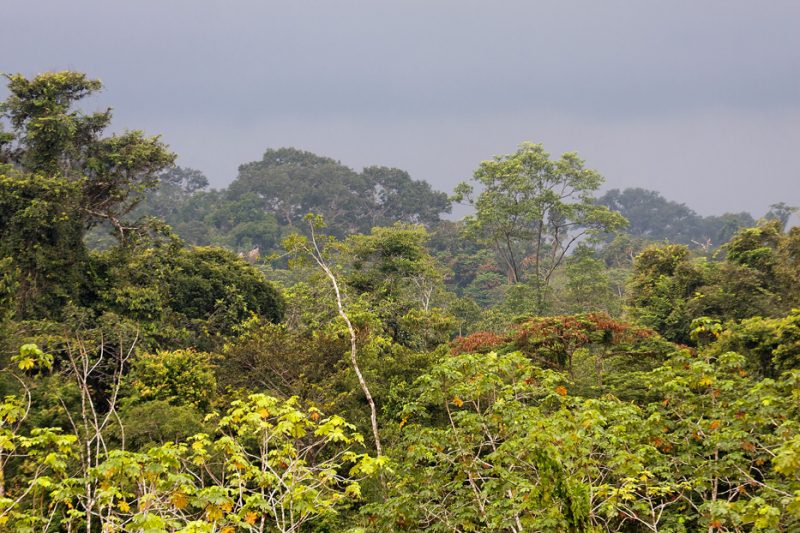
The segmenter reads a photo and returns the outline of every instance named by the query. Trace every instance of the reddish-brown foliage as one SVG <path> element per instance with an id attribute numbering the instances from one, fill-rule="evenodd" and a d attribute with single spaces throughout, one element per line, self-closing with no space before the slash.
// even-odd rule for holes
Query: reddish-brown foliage
<path id="1" fill-rule="evenodd" d="M 500 336 L 492 332 L 477 332 L 465 337 L 457 337 L 452 342 L 451 352 L 455 355 L 467 353 L 483 353 L 488 352 L 508 342 L 508 339 Z"/>
<path id="2" fill-rule="evenodd" d="M 630 342 L 651 337 L 655 333 L 649 329 L 631 325 L 614 319 L 604 313 L 590 313 L 585 315 L 575 315 L 532 318 L 519 327 L 513 338 L 520 348 L 532 343 L 545 347 L 555 344 L 562 346 L 573 345 L 577 347 L 587 344 L 616 344 Z"/>
<path id="3" fill-rule="evenodd" d="M 542 317 L 535 317 L 520 325 L 511 337 L 515 347 L 542 363 L 558 368 L 562 368 L 569 363 L 575 350 L 585 347 L 608 347 L 634 344 L 655 335 L 653 331 L 616 320 L 604 313 L 590 313 L 585 315 L 577 315 Z"/>
<path id="4" fill-rule="evenodd" d="M 588 313 L 590 314 L 540 317 L 534 317 L 519 325 L 508 335 L 503 336 L 490 332 L 478 332 L 465 337 L 458 337 L 451 342 L 451 350 L 453 354 L 474 353 L 485 353 L 503 346 L 523 352 L 538 364 L 560 370 L 571 367 L 572 354 L 581 347 L 607 354 L 622 352 L 632 349 L 655 335 L 654 331 L 617 320 L 604 313 Z"/>

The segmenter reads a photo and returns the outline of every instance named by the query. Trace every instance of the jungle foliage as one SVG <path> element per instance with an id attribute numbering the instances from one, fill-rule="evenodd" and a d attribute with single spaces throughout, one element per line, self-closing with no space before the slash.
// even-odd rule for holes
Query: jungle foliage
<path id="1" fill-rule="evenodd" d="M 648 190 L 611 191 L 597 198 L 603 178 L 573 152 L 554 158 L 533 142 L 479 164 L 471 182 L 459 185 L 454 198 L 474 204 L 475 213 L 463 221 L 445 220 L 452 200 L 401 170 L 375 166 L 356 171 L 333 159 L 290 148 L 268 149 L 261 160 L 242 165 L 230 187 L 214 191 L 200 171 L 173 166 L 175 157 L 160 139 L 137 131 L 106 135 L 112 112 L 84 113 L 79 104 L 102 85 L 78 72 L 8 77 L 9 93 L 0 113 L 0 530 L 29 532 L 442 531 L 795 531 L 800 527 L 800 229 L 787 224 L 795 208 L 778 203 L 758 222 L 744 214 L 703 217 Z"/>

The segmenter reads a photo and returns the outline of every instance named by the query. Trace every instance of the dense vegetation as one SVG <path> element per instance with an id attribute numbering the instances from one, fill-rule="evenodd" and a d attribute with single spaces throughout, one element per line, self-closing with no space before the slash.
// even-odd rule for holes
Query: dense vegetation
<path id="1" fill-rule="evenodd" d="M 800 228 L 786 228 L 793 207 L 778 203 L 758 222 L 745 213 L 704 217 L 651 191 L 632 189 L 597 195 L 604 179 L 572 152 L 553 159 L 540 144 L 522 143 L 516 151 L 478 163 L 472 180 L 458 186 L 452 199 L 397 169 L 373 166 L 357 172 L 332 159 L 290 148 L 267 150 L 260 161 L 244 164 L 230 187 L 213 191 L 200 171 L 174 167 L 174 156 L 160 139 L 135 131 L 106 136 L 112 113 L 84 114 L 77 103 L 101 86 L 81 73 L 62 72 L 8 77 L 10 95 L 0 109 L 0 394 L 0 529 L 11 531 L 332 531 L 797 531 L 800 525 Z M 474 206 L 474 214 L 458 222 L 444 219 L 454 199 Z"/>

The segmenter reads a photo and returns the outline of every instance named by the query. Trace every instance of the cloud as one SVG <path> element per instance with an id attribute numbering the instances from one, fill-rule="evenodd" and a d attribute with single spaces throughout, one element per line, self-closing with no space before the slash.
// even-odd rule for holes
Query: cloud
<path id="1" fill-rule="evenodd" d="M 14 51 L 0 58 L 0 70 L 30 74 L 47 69 L 73 68 L 103 79 L 107 89 L 90 106 L 114 106 L 117 128 L 140 128 L 162 135 L 187 163 L 204 170 L 218 186 L 233 178 L 238 164 L 258 158 L 266 147 L 293 145 L 325 153 L 353 165 L 380 164 L 399 166 L 445 190 L 468 176 L 481 159 L 511 151 L 521 140 L 540 140 L 554 153 L 573 148 L 604 173 L 611 185 L 652 187 L 708 213 L 734 209 L 761 210 L 773 200 L 795 201 L 797 177 L 790 153 L 800 127 L 800 3 L 777 0 L 761 3 L 721 0 L 704 2 L 550 1 L 405 0 L 401 2 L 342 0 L 336 2 L 237 0 L 231 2 L 82 0 L 73 2 L 8 0 L 3 6 L 8 24 L 0 35 L 0 48 Z"/>

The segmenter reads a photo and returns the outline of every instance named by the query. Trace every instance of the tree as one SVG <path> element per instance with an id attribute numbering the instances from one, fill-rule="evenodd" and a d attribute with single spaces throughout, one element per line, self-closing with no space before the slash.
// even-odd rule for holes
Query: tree
<path id="1" fill-rule="evenodd" d="M 719 216 L 710 216 L 703 218 L 701 238 L 696 240 L 702 241 L 700 244 L 702 248 L 708 247 L 705 243 L 716 245 L 725 243 L 733 237 L 736 233 L 744 228 L 753 226 L 757 223 L 750 214 L 745 212 L 737 213 L 725 213 Z M 695 240 L 694 244 L 699 244 Z"/>
<path id="2" fill-rule="evenodd" d="M 228 195 L 232 200 L 248 193 L 255 193 L 261 201 L 263 209 L 274 214 L 283 225 L 293 226 L 301 223 L 304 215 L 312 211 L 322 215 L 331 223 L 339 227 L 346 233 L 350 233 L 361 224 L 359 217 L 365 217 L 371 192 L 365 180 L 354 171 L 332 159 L 295 149 L 285 148 L 276 150 L 267 150 L 261 160 L 241 165 L 237 177 L 228 189 Z"/>
<path id="3" fill-rule="evenodd" d="M 12 349 L 9 343 L 13 329 L 13 324 L 12 320 L 16 311 L 17 273 L 13 267 L 13 261 L 11 257 L 0 258 L 0 351 L 7 352 Z"/>
<path id="4" fill-rule="evenodd" d="M 343 375 L 349 372 L 349 366 L 342 356 L 349 349 L 349 340 L 332 328 L 321 324 L 274 324 L 262 319 L 252 318 L 237 328 L 236 337 L 225 344 L 222 351 L 221 361 L 216 370 L 221 387 L 265 392 L 280 397 L 298 396 L 304 401 L 322 408 L 342 412 L 336 401 L 339 397 L 338 384 L 347 381 Z M 290 315 L 298 298 L 299 287 L 295 287 L 287 296 Z M 302 297 L 302 305 L 306 303 L 313 304 L 313 300 Z"/>
<path id="5" fill-rule="evenodd" d="M 310 232 L 310 239 L 296 234 L 286 240 L 286 249 L 295 254 L 303 254 L 311 258 L 325 274 L 334 290 L 336 307 L 339 316 L 345 323 L 350 342 L 350 360 L 352 367 L 370 410 L 370 420 L 376 452 L 379 459 L 382 454 L 382 448 L 378 423 L 376 405 L 371 392 L 361 370 L 358 360 L 358 343 L 356 331 L 345 307 L 343 294 L 336 274 L 329 263 L 328 255 L 330 252 L 324 240 L 321 244 L 317 238 L 317 230 L 323 226 L 322 217 L 307 214 L 306 218 Z M 326 239 L 328 245 L 335 244 L 330 239 Z"/>
<path id="6" fill-rule="evenodd" d="M 639 387 L 631 387 L 629 377 L 632 372 L 649 370 L 661 364 L 675 348 L 673 344 L 665 341 L 652 330 L 614 319 L 603 312 L 573 315 L 532 317 L 518 324 L 506 324 L 506 334 L 501 335 L 483 330 L 464 337 L 456 337 L 451 344 L 453 354 L 495 351 L 501 353 L 517 351 L 528 357 L 535 365 L 567 374 L 580 395 L 592 397 L 612 393 L 628 400 Z"/>
<path id="7" fill-rule="evenodd" d="M 206 407 L 215 386 L 208 355 L 185 349 L 139 357 L 136 347 L 138 336 L 135 327 L 123 322 L 110 328 L 90 325 L 85 330 L 64 336 L 51 332 L 43 337 L 53 355 L 32 344 L 23 346 L 10 362 L 22 372 L 16 378 L 22 393 L 8 396 L 0 404 L 0 529 L 27 532 L 124 530 L 139 531 L 185 530 L 190 531 L 226 530 L 295 532 L 310 521 L 333 518 L 337 511 L 361 499 L 360 480 L 380 470 L 387 462 L 363 453 L 363 438 L 341 416 L 326 416 L 318 408 L 302 406 L 297 398 L 281 399 L 257 393 L 228 402 L 221 417 L 214 411 L 201 424 L 189 406 Z M 54 376 L 73 386 L 76 399 L 54 390 L 56 408 L 66 415 L 65 428 L 50 428 L 31 420 L 41 406 L 33 397 L 34 387 L 52 385 Z M 132 420 L 134 450 L 123 422 L 137 416 L 172 416 L 173 420 Z M 162 438 L 169 434 L 182 438 L 174 442 Z M 194 426 L 198 433 L 186 435 Z M 125 371 L 132 361 L 132 373 Z M 128 410 L 123 404 L 137 404 Z"/>
<path id="8" fill-rule="evenodd" d="M 23 377 L 16 375 L 14 371 L 38 371 L 52 368 L 53 358 L 33 343 L 22 346 L 11 362 L 15 364 L 18 369 L 4 368 L 3 372 L 12 375 L 21 387 L 21 394 L 7 395 L 0 404 L 0 526 L 6 526 L 9 522 L 29 527 L 32 532 L 38 516 L 46 515 L 46 511 L 31 504 L 45 495 L 56 479 L 66 476 L 70 458 L 74 457 L 77 438 L 72 434 L 66 434 L 58 427 L 39 427 L 27 428 L 32 409 L 31 392 Z"/>
<path id="9" fill-rule="evenodd" d="M 187 342 L 201 349 L 215 349 L 223 336 L 232 334 L 236 326 L 255 315 L 271 322 L 281 322 L 284 314 L 284 301 L 280 291 L 256 268 L 226 249 L 210 247 L 182 248 L 179 241 L 146 240 L 139 244 L 94 255 L 92 267 L 103 275 L 90 285 L 86 298 L 95 310 L 112 312 L 139 322 L 147 339 L 159 348 L 185 346 Z"/>
<path id="10" fill-rule="evenodd" d="M 779 220 L 762 222 L 757 227 L 740 229 L 727 244 L 723 245 L 717 255 L 725 254 L 722 260 L 712 261 L 702 258 L 693 258 L 687 247 L 681 245 L 651 246 L 636 257 L 628 298 L 631 314 L 644 324 L 655 329 L 670 340 L 691 345 L 690 328 L 692 320 L 702 317 L 714 318 L 721 321 L 738 320 L 755 316 L 781 317 L 800 304 L 800 230 L 793 228 L 787 233 L 781 232 Z"/>
<path id="11" fill-rule="evenodd" d="M 579 245 L 565 262 L 565 281 L 563 293 L 563 304 L 567 312 L 572 313 L 595 311 L 602 311 L 617 316 L 621 313 L 622 295 L 615 291 L 611 276 L 617 272 L 607 268 L 596 252 L 587 246 Z"/>
<path id="12" fill-rule="evenodd" d="M 599 204 L 606 206 L 610 209 L 619 213 L 629 221 L 627 232 L 636 237 L 644 237 L 651 240 L 659 240 L 668 239 L 670 242 L 689 245 L 693 239 L 700 239 L 696 232 L 700 216 L 684 204 L 666 200 L 659 192 L 638 188 L 628 188 L 623 190 L 613 189 L 607 192 L 597 200 Z"/>
<path id="13" fill-rule="evenodd" d="M 330 158 L 292 148 L 268 149 L 261 160 L 241 165 L 239 175 L 227 190 L 227 198 L 234 201 L 247 194 L 254 194 L 260 199 L 262 208 L 275 216 L 282 225 L 291 226 L 302 225 L 302 219 L 309 211 L 323 216 L 332 233 L 338 237 L 358 232 L 366 232 L 376 225 L 385 225 L 400 221 L 428 224 L 436 223 L 441 212 L 449 212 L 449 203 L 443 193 L 433 191 L 428 183 L 413 180 L 402 170 L 379 167 L 369 167 L 360 173 Z"/>
<path id="14" fill-rule="evenodd" d="M 110 124 L 111 118 L 110 110 L 87 115 L 70 109 L 74 103 L 101 89 L 101 81 L 89 79 L 82 73 L 64 71 L 44 73 L 29 80 L 22 75 L 6 75 L 10 96 L 0 107 L 4 117 L 9 121 L 14 131 L 7 139 L 4 147 L 7 159 L 31 172 L 52 175 L 68 175 L 81 170 L 80 163 L 85 162 L 86 143 L 96 140 L 99 133 Z"/>
<path id="15" fill-rule="evenodd" d="M 764 218 L 767 220 L 779 220 L 781 229 L 783 231 L 787 230 L 787 225 L 793 214 L 797 213 L 800 208 L 788 205 L 782 201 L 771 205 L 769 210 Z"/>
<path id="16" fill-rule="evenodd" d="M 426 247 L 429 236 L 423 226 L 396 224 L 391 227 L 376 227 L 367 235 L 352 235 L 344 244 L 346 256 L 351 258 L 351 267 L 346 278 L 348 285 L 368 302 L 371 309 L 377 314 L 393 341 L 412 347 L 427 347 L 443 343 L 448 337 L 447 317 L 442 314 L 443 296 L 443 274 Z M 419 326 L 430 325 L 438 321 L 440 330 L 444 327 L 434 339 L 425 339 L 425 332 L 402 326 L 414 322 Z"/>
<path id="17" fill-rule="evenodd" d="M 15 142 L 4 147 L 10 155 L 9 159 L 18 168 L 26 172 L 52 177 L 58 176 L 80 184 L 79 213 L 85 225 L 90 225 L 104 219 L 113 224 L 121 239 L 128 228 L 122 218 L 141 200 L 143 192 L 155 186 L 160 172 L 173 164 L 175 157 L 157 137 L 147 137 L 140 131 L 130 131 L 101 138 L 103 130 L 111 123 L 111 109 L 87 115 L 72 109 L 74 103 L 103 88 L 99 80 L 92 80 L 80 73 L 65 71 L 43 73 L 30 80 L 19 74 L 7 76 L 10 96 L 0 107 L 4 118 L 8 119 L 14 130 Z"/>
<path id="18" fill-rule="evenodd" d="M 798 528 L 798 515 L 795 501 L 797 486 L 780 479 L 772 465 L 779 447 L 792 439 L 797 431 L 797 407 L 791 391 L 796 385 L 797 375 L 788 374 L 781 380 L 753 381 L 745 369 L 745 357 L 734 352 L 718 353 L 701 351 L 698 355 L 682 349 L 663 365 L 641 377 L 655 395 L 647 406 L 650 442 L 662 452 L 674 479 L 685 487 L 681 514 L 688 530 L 741 530 L 743 525 L 752 524 L 755 530 L 793 530 Z"/>
<path id="19" fill-rule="evenodd" d="M 397 475 L 389 478 L 389 498 L 366 509 L 390 531 L 626 531 L 627 522 L 636 522 L 656 532 L 666 510 L 676 506 L 684 488 L 658 467 L 665 463 L 640 429 L 648 424 L 640 407 L 609 397 L 587 400 L 571 395 L 568 380 L 556 372 L 540 369 L 519 353 L 464 354 L 444 359 L 417 380 L 395 425 L 399 438 L 396 448 Z"/>
<path id="20" fill-rule="evenodd" d="M 207 177 L 198 170 L 175 166 L 158 175 L 158 185 L 152 189 L 147 191 L 138 211 L 142 214 L 158 217 L 173 226 L 185 204 L 192 196 L 207 189 L 209 183 Z"/>
<path id="21" fill-rule="evenodd" d="M 589 510 L 583 488 L 570 482 L 568 473 L 560 459 L 561 453 L 554 441 L 562 436 L 546 430 L 549 410 L 539 404 L 559 397 L 556 390 L 560 383 L 560 375 L 534 368 L 518 352 L 501 356 L 491 353 L 487 355 L 466 355 L 445 359 L 417 380 L 397 426 L 401 439 L 397 447 L 399 465 L 398 476 L 389 482 L 389 499 L 373 508 L 388 530 L 435 531 L 509 531 L 580 530 L 587 525 Z M 556 412 L 560 402 L 554 400 Z"/>
<path id="22" fill-rule="evenodd" d="M 179 442 L 165 442 L 142 451 L 108 450 L 103 460 L 72 477 L 68 467 L 76 437 L 53 430 L 34 430 L 32 437 L 14 435 L 3 442 L 19 446 L 16 455 L 36 465 L 28 489 L 13 498 L 0 495 L 0 526 L 16 531 L 163 531 L 236 531 L 296 533 L 305 525 L 333 517 L 341 509 L 361 499 L 361 481 L 382 469 L 387 462 L 359 452 L 364 440 L 341 416 L 326 416 L 316 408 L 303 408 L 295 398 L 282 400 L 260 393 L 232 402 L 222 417 L 215 417 L 212 434 L 199 433 Z M 19 404 L 7 399 L 0 407 L 0 434 L 6 433 L 5 423 L 22 414 Z"/>
<path id="23" fill-rule="evenodd" d="M 196 351 L 192 349 L 180 349 L 172 351 L 160 351 L 155 354 L 142 354 L 132 363 L 130 372 L 126 379 L 132 389 L 133 400 L 139 402 L 154 400 L 163 400 L 177 405 L 188 404 L 204 410 L 208 409 L 217 392 L 217 384 L 210 354 Z"/>
<path id="24" fill-rule="evenodd" d="M 613 189 L 604 194 L 597 201 L 624 216 L 630 222 L 627 230 L 632 236 L 653 241 L 665 240 L 675 244 L 693 245 L 706 249 L 719 246 L 727 241 L 738 229 L 754 225 L 755 221 L 749 213 L 726 213 L 720 216 L 701 216 L 684 204 L 666 200 L 659 192 L 638 188 L 628 188 L 623 190 Z"/>
<path id="25" fill-rule="evenodd" d="M 77 300 L 84 277 L 84 267 L 88 259 L 82 240 L 84 228 L 81 216 L 75 216 L 79 205 L 80 192 L 76 184 L 60 177 L 46 177 L 12 170 L 0 175 L 0 256 L 8 257 L 11 262 L 7 267 L 9 272 L 15 272 L 14 315 L 18 318 L 35 318 L 56 316 L 65 303 Z"/>
<path id="26" fill-rule="evenodd" d="M 686 308 L 688 300 L 705 281 L 705 265 L 693 262 L 688 249 L 685 245 L 668 245 L 661 247 L 653 246 L 649 247 L 636 257 L 628 302 L 632 315 L 644 325 L 653 328 L 670 341 L 689 343 L 689 327 L 693 318 Z"/>
<path id="27" fill-rule="evenodd" d="M 192 245 L 201 246 L 213 245 L 226 247 L 240 253 L 258 251 L 258 255 L 265 254 L 275 247 L 280 238 L 280 227 L 274 214 L 265 210 L 263 201 L 255 191 L 229 196 L 226 191 L 207 190 L 209 180 L 199 171 L 187 168 L 175 167 L 160 175 L 158 187 L 148 192 L 145 198 L 132 215 L 140 217 L 148 216 L 160 218 L 169 225 L 181 239 Z"/>
<path id="28" fill-rule="evenodd" d="M 476 197 L 474 186 L 463 182 L 456 189 L 455 200 L 466 201 L 476 209 L 476 214 L 468 220 L 473 230 L 491 244 L 504 266 L 508 282 L 514 284 L 523 280 L 526 265 L 531 265 L 533 281 L 539 289 L 537 305 L 542 306 L 544 294 L 554 272 L 561 264 L 570 248 L 583 238 L 617 230 L 625 224 L 624 217 L 595 202 L 592 195 L 602 184 L 603 178 L 597 171 L 584 168 L 584 162 L 574 153 L 564 153 L 559 160 L 552 160 L 541 144 L 525 142 L 512 154 L 497 156 L 491 160 L 482 162 L 474 174 L 473 181 L 480 189 Z"/>
<path id="29" fill-rule="evenodd" d="M 440 222 L 440 213 L 449 213 L 451 209 L 451 204 L 446 193 L 434 191 L 428 182 L 419 180 L 413 180 L 406 171 L 394 168 L 372 166 L 364 169 L 362 173 L 375 188 L 375 206 L 372 211 L 372 226 L 380 226 L 401 222 L 422 224 L 429 228 Z"/>
<path id="30" fill-rule="evenodd" d="M 75 103 L 99 90 L 102 84 L 79 73 L 66 71 L 43 73 L 29 80 L 21 75 L 7 75 L 10 96 L 0 106 L 0 118 L 7 120 L 12 130 L 3 136 L 0 159 L 9 163 L 0 168 L 0 255 L 14 258 L 16 268 L 20 270 L 18 315 L 25 317 L 51 316 L 67 302 L 76 298 L 84 273 L 86 254 L 83 238 L 88 228 L 102 221 L 109 222 L 122 242 L 138 227 L 123 219 L 141 199 L 143 192 L 155 185 L 160 172 L 171 165 L 175 157 L 157 137 L 148 137 L 138 130 L 103 137 L 102 132 L 111 122 L 111 110 L 89 114 L 73 109 Z"/>
<path id="31" fill-rule="evenodd" d="M 742 354 L 747 360 L 746 369 L 762 377 L 777 378 L 784 372 L 800 368 L 800 309 L 793 309 L 787 316 L 776 318 L 765 318 L 757 316 L 736 322 L 731 321 L 726 323 L 724 329 L 720 322 L 704 318 L 696 319 L 696 323 L 707 321 L 718 326 L 720 332 L 714 336 L 714 342 L 708 348 L 709 352 L 719 354 L 733 351 Z"/>

